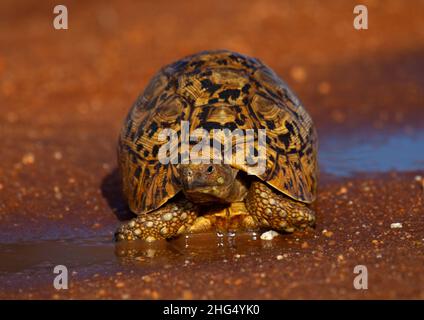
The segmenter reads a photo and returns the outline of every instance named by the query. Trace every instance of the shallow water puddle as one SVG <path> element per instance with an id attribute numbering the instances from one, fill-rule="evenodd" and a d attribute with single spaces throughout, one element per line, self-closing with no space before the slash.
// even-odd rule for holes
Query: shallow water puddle
<path id="1" fill-rule="evenodd" d="M 201 262 L 219 259 L 230 259 L 236 254 L 241 255 L 259 253 L 263 250 L 272 250 L 277 247 L 290 246 L 283 237 L 278 237 L 271 241 L 261 241 L 257 233 L 245 233 L 222 235 L 211 233 L 197 234 L 180 237 L 171 241 L 159 241 L 151 243 L 139 241 L 115 243 L 108 237 L 95 239 L 63 240 L 58 240 L 23 243 L 0 244 L 0 283 L 3 276 L 14 274 L 19 275 L 37 274 L 44 278 L 53 276 L 53 270 L 56 265 L 65 265 L 69 270 L 76 271 L 81 275 L 94 273 L 100 268 L 103 272 L 107 269 L 115 271 L 129 265 L 135 265 L 147 267 L 182 264 L 190 262 Z"/>
<path id="2" fill-rule="evenodd" d="M 325 136 L 320 138 L 319 161 L 320 168 L 323 172 L 340 176 L 351 176 L 356 173 L 398 171 L 412 171 L 424 169 L 424 131 L 418 131 L 407 134 L 401 132 L 389 133 L 377 133 L 373 132 L 368 135 L 365 133 L 350 135 Z"/>
<path id="3" fill-rule="evenodd" d="M 53 266 L 61 264 L 73 267 L 76 263 L 80 265 L 88 265 L 102 263 L 110 260 L 114 258 L 113 249 L 114 245 L 110 239 L 102 238 L 97 239 L 61 240 L 40 241 L 17 243 L 0 244 L 0 274 L 20 272 L 30 269 L 42 269 L 48 266 Z"/>

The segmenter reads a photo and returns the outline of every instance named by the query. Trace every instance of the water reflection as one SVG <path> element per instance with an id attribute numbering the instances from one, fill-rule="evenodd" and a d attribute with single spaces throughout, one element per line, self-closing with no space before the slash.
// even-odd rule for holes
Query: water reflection
<path id="1" fill-rule="evenodd" d="M 245 233 L 209 233 L 193 234 L 182 236 L 171 241 L 160 241 L 149 243 L 142 241 L 120 242 L 116 244 L 115 254 L 121 259 L 121 262 L 135 264 L 160 264 L 162 265 L 179 263 L 184 264 L 192 262 L 209 261 L 219 259 L 224 260 L 228 260 L 232 259 L 236 256 L 259 253 L 265 250 L 273 250 L 277 248 L 281 248 L 288 245 L 283 237 L 278 237 L 271 241 L 266 241 L 258 240 L 257 234 L 253 232 Z"/>

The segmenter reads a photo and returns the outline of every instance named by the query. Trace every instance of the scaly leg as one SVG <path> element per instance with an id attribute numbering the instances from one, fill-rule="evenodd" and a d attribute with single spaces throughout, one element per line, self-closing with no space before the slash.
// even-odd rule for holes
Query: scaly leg
<path id="1" fill-rule="evenodd" d="M 184 199 L 173 203 L 169 203 L 154 211 L 140 215 L 129 222 L 119 227 L 115 234 L 115 240 L 120 241 L 142 239 L 149 242 L 161 239 L 171 238 L 177 235 L 187 232 L 195 221 L 197 217 L 198 208 L 194 204 Z"/>
<path id="2" fill-rule="evenodd" d="M 291 199 L 273 190 L 264 183 L 259 181 L 254 181 L 252 183 L 245 201 L 247 210 L 258 222 L 263 228 L 269 228 L 281 231 L 292 232 L 297 229 L 302 229 L 308 226 L 314 225 L 315 221 L 315 216 L 313 211 L 304 204 Z"/>

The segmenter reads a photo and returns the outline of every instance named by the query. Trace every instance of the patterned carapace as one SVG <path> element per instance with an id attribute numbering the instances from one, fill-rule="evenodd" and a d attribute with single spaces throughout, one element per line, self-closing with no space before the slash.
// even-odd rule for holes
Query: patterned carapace
<path id="1" fill-rule="evenodd" d="M 118 150 L 118 159 L 123 181 L 123 190 L 132 211 L 138 214 L 151 211 L 159 207 L 181 190 L 178 180 L 177 172 L 172 165 L 163 165 L 158 160 L 158 151 L 163 142 L 159 141 L 158 136 L 160 129 L 169 128 L 179 132 L 182 120 L 190 121 L 190 132 L 197 128 L 212 129 L 266 129 L 267 141 L 266 149 L 267 155 L 266 171 L 259 178 L 291 198 L 308 204 L 315 200 L 317 181 L 317 135 L 310 116 L 290 89 L 271 69 L 256 59 L 229 51 L 221 50 L 203 52 L 185 58 L 163 68 L 153 78 L 130 110 L 120 135 Z M 233 165 L 238 169 L 246 171 L 248 167 Z"/>

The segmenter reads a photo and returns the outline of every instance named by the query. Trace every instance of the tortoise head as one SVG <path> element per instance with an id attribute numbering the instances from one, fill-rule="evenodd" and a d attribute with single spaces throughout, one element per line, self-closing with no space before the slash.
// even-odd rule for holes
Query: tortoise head
<path id="1" fill-rule="evenodd" d="M 200 204 L 215 203 L 229 203 L 233 201 L 234 195 L 237 190 L 235 190 L 237 185 L 236 178 L 238 170 L 226 164 L 179 164 L 177 167 L 183 192 L 190 201 Z"/>

